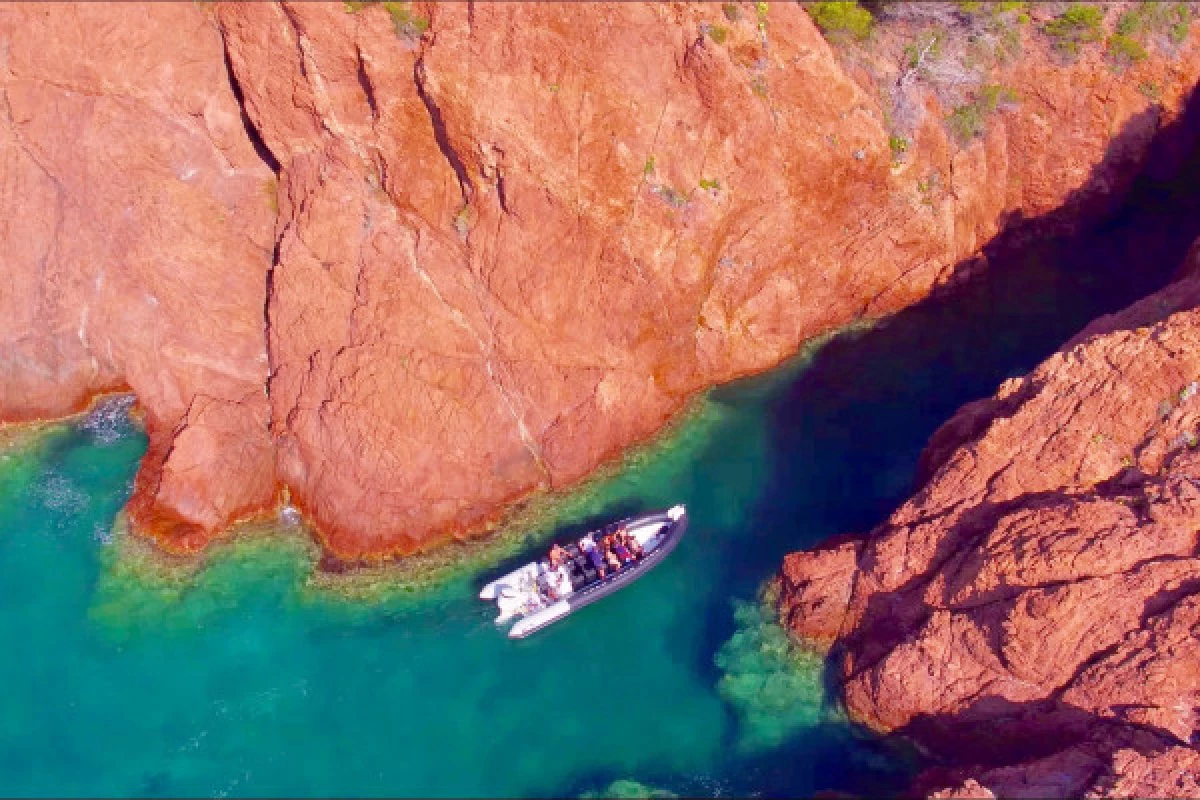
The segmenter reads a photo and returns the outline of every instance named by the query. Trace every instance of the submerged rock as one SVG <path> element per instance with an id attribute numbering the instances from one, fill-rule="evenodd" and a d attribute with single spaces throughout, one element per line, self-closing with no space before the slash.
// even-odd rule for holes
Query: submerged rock
<path id="1" fill-rule="evenodd" d="M 594 792 L 585 792 L 580 798 L 645 798 L 653 800 L 668 800 L 679 796 L 670 791 L 649 786 L 630 779 L 619 779 L 610 784 L 602 790 Z"/>
<path id="2" fill-rule="evenodd" d="M 748 751 L 777 747 L 798 730 L 814 726 L 821 721 L 824 713 L 823 660 L 819 654 L 791 640 L 767 605 L 739 602 L 733 611 L 738 631 L 720 648 L 715 657 L 715 665 L 724 673 L 716 686 L 720 694 L 734 708 L 739 718 L 738 746 Z"/>

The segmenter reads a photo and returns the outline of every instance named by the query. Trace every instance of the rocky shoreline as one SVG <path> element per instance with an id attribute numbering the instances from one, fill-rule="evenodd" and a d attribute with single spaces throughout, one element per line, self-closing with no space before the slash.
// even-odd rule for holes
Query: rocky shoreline
<path id="1" fill-rule="evenodd" d="M 0 31 L 11 43 L 3 78 L 8 111 L 1 123 L 15 179 L 0 204 L 15 210 L 6 234 L 14 255 L 3 306 L 0 420 L 43 418 L 75 412 L 95 391 L 135 391 L 151 438 L 130 510 L 135 527 L 173 552 L 196 552 L 235 520 L 275 507 L 283 490 L 314 524 L 325 550 L 347 564 L 415 552 L 430 541 L 477 532 L 530 491 L 565 488 L 658 430 L 703 388 L 776 365 L 809 339 L 864 317 L 882 317 L 986 266 L 978 251 L 1004 228 L 1066 208 L 1054 221 L 1065 225 L 1114 199 L 1138 172 L 1155 135 L 1180 112 L 1200 73 L 1200 50 L 1189 36 L 1120 71 L 1094 46 L 1065 61 L 1042 30 L 1052 11 L 1038 6 L 991 16 L 919 5 L 883 19 L 867 45 L 830 45 L 799 4 L 602 5 L 253 3 L 44 6 L 13 4 L 0 10 Z M 904 45 L 945 25 L 951 42 L 990 42 L 988 53 L 947 49 L 940 71 L 896 74 Z M 988 121 L 966 129 L 945 122 L 952 103 Z M 878 88 L 900 80 L 907 93 L 886 103 Z M 903 121 L 887 110 L 904 101 Z"/>
<path id="2" fill-rule="evenodd" d="M 933 436 L 924 458 L 927 482 L 887 521 L 863 537 L 850 536 L 786 558 L 781 577 L 781 614 L 792 633 L 828 649 L 850 716 L 875 730 L 908 735 L 957 768 L 933 772 L 919 785 L 932 790 L 939 780 L 960 782 L 941 796 L 1195 796 L 1200 667 L 1200 563 L 1197 534 L 1200 511 L 1200 267 L 1194 256 L 1175 283 L 1119 313 L 1098 319 L 1027 376 L 1007 381 L 993 397 L 968 404 Z"/>
<path id="3" fill-rule="evenodd" d="M 1193 113 L 1200 58 L 1192 20 L 1146 44 L 1115 39 L 1130 4 L 1106 4 L 1078 42 L 1054 24 L 1062 4 L 894 4 L 863 37 L 790 3 L 605 4 L 265 3 L 0 5 L 4 238 L 8 258 L 0 295 L 0 422 L 65 417 L 105 392 L 134 392 L 149 440 L 128 508 L 132 528 L 171 553 L 196 554 L 234 523 L 291 503 L 304 513 L 331 565 L 375 564 L 481 531 L 532 493 L 567 488 L 659 431 L 707 387 L 774 367 L 816 337 L 864 319 L 882 318 L 993 267 L 988 249 L 1099 218 L 1164 149 L 1195 144 L 1169 141 L 1173 124 Z M 1036 369 L 962 409 L 929 441 L 916 494 L 879 527 L 788 556 L 781 573 L 781 616 L 793 634 L 827 649 L 851 716 L 874 730 L 912 737 L 945 763 L 916 786 L 942 796 L 1196 795 L 1200 641 L 1200 267 L 1195 252 L 1173 285 L 1091 325 Z"/>

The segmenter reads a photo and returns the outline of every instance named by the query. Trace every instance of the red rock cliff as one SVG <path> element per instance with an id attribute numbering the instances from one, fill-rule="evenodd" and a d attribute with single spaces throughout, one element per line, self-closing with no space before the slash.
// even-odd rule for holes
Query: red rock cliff
<path id="1" fill-rule="evenodd" d="M 1200 697 L 1200 422 L 1200 277 L 1194 269 L 1180 281 L 1118 314 L 1099 319 L 1027 376 L 1007 381 L 995 396 L 966 406 L 933 437 L 924 466 L 930 478 L 909 502 L 867 536 L 788 556 L 783 571 L 783 614 L 794 633 L 828 644 L 844 683 L 844 699 L 852 716 L 877 730 L 905 732 L 943 755 L 982 764 L 950 796 L 1200 796 L 1195 777 Z"/>
<path id="2" fill-rule="evenodd" d="M 865 315 L 885 314 L 923 297 L 1010 220 L 1114 195 L 1135 174 L 1153 133 L 1180 108 L 1200 73 L 1194 41 L 1119 73 L 1094 50 L 1065 65 L 1028 29 L 1022 57 L 996 65 L 993 76 L 1018 98 L 968 144 L 950 140 L 933 94 L 902 163 L 894 163 L 886 117 L 861 56 L 837 56 L 798 5 L 636 4 L 255 4 L 11 5 L 0 9 L 5 109 L 7 283 L 0 284 L 0 415 L 17 420 L 68 413 L 98 390 L 132 387 L 146 413 L 151 441 L 131 507 L 135 524 L 175 549 L 193 550 L 238 516 L 273 505 L 280 486 L 316 521 L 328 549 L 347 560 L 407 552 L 443 534 L 470 532 L 535 488 L 564 486 L 663 424 L 698 389 L 778 363 L 808 338 Z M 907 28 L 879 38 L 881 64 Z"/>

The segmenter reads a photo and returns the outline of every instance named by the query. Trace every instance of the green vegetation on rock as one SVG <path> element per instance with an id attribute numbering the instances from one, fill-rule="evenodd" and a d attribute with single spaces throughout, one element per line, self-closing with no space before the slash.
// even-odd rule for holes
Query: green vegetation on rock
<path id="1" fill-rule="evenodd" d="M 1131 36 L 1118 33 L 1110 37 L 1107 47 L 1107 55 L 1114 64 L 1120 66 L 1125 66 L 1145 60 L 1148 54 L 1144 46 L 1136 39 Z"/>
<path id="2" fill-rule="evenodd" d="M 1144 2 L 1134 4 L 1122 13 L 1118 19 L 1115 30 L 1116 34 L 1134 38 L 1142 42 L 1145 36 L 1151 34 L 1164 34 L 1175 44 L 1179 44 L 1186 38 L 1193 15 L 1191 7 L 1186 2 Z"/>
<path id="3" fill-rule="evenodd" d="M 682 208 L 686 206 L 688 202 L 687 194 L 671 186 L 659 186 L 656 191 L 664 201 L 673 208 Z"/>
<path id="4" fill-rule="evenodd" d="M 990 84 L 982 87 L 971 101 L 954 109 L 946 121 L 952 133 L 964 144 L 981 135 L 986 129 L 986 122 L 989 116 L 1003 105 L 1009 105 L 1019 102 L 1019 96 L 1010 88 L 997 84 Z"/>
<path id="5" fill-rule="evenodd" d="M 1110 62 L 1118 69 L 1126 67 L 1144 60 L 1148 57 L 1147 46 L 1154 36 L 1160 42 L 1166 41 L 1173 45 L 1178 45 L 1186 38 L 1192 19 L 1192 10 L 1187 3 L 1180 2 L 1164 3 L 1137 3 L 1122 12 L 1116 23 L 1114 33 L 1108 40 L 1106 54 Z"/>
<path id="6" fill-rule="evenodd" d="M 1090 4 L 1073 4 L 1060 14 L 1046 23 L 1041 30 L 1052 38 L 1054 48 L 1065 55 L 1076 56 L 1084 44 L 1100 41 L 1103 37 L 1102 23 L 1104 15 L 1100 7 Z"/>
<path id="7" fill-rule="evenodd" d="M 708 27 L 707 32 L 708 37 L 715 43 L 719 45 L 724 44 L 728 37 L 730 31 L 727 27 L 719 25 L 713 25 Z"/>
<path id="8" fill-rule="evenodd" d="M 408 39 L 418 39 L 428 30 L 429 24 L 428 20 L 413 13 L 409 7 L 409 3 L 397 2 L 384 2 L 383 6 L 390 16 L 397 36 Z"/>
<path id="9" fill-rule="evenodd" d="M 874 23 L 874 18 L 871 12 L 853 0 L 819 0 L 805 4 L 805 9 L 824 35 L 835 38 L 847 37 L 861 41 L 870 37 Z"/>
<path id="10" fill-rule="evenodd" d="M 946 37 L 946 30 L 938 28 L 921 32 L 915 39 L 904 47 L 904 58 L 908 69 L 917 69 L 925 59 L 936 59 L 941 56 Z"/>

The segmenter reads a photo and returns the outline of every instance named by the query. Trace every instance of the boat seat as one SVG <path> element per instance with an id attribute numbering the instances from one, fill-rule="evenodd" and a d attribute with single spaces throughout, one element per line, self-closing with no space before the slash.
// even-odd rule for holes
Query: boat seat
<path id="1" fill-rule="evenodd" d="M 570 581 L 573 589 L 578 590 L 587 583 L 586 575 L 574 564 L 575 568 L 570 570 L 569 573 Z"/>

